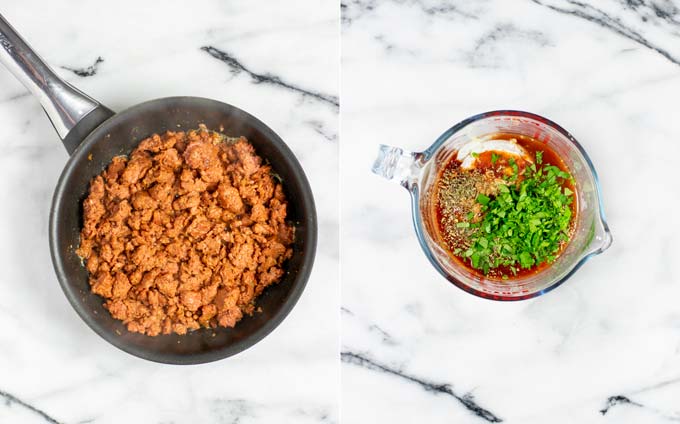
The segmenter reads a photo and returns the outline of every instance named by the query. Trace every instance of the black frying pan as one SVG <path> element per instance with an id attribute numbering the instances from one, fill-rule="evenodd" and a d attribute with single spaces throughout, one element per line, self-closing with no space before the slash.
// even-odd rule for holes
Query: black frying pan
<path id="1" fill-rule="evenodd" d="M 172 97 L 148 101 L 116 114 L 59 78 L 30 48 L 0 14 L 0 60 L 39 100 L 71 156 L 59 179 L 54 193 L 49 221 L 49 241 L 54 268 L 64 293 L 80 317 L 99 335 L 120 349 L 142 358 L 163 363 L 188 364 L 208 362 L 231 356 L 253 345 L 277 327 L 295 305 L 305 286 L 312 268 L 316 248 L 317 232 L 316 212 L 310 187 L 300 164 L 281 138 L 257 118 L 231 105 L 209 99 L 193 97 Z M 263 312 L 244 317 L 234 328 L 202 329 L 183 335 L 167 335 L 151 337 L 129 332 L 121 322 L 112 318 L 104 308 L 102 299 L 90 291 L 87 272 L 81 260 L 76 254 L 82 222 L 82 202 L 87 194 L 90 180 L 104 169 L 114 156 L 129 154 L 142 139 L 152 134 L 172 130 L 196 128 L 201 122 L 211 129 L 223 128 L 228 136 L 246 136 L 259 154 L 268 161 L 282 180 L 289 203 L 288 218 L 296 224 L 296 235 L 293 257 L 287 262 L 287 272 L 281 282 L 266 289 L 256 302 Z"/>

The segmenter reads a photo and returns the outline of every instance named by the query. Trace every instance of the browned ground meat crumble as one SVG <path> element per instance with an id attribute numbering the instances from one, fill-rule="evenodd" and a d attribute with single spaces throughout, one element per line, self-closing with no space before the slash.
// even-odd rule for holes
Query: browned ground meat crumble
<path id="1" fill-rule="evenodd" d="M 232 327 L 246 314 L 252 314 L 256 297 L 268 286 L 279 281 L 284 273 L 282 263 L 291 256 L 294 228 L 285 222 L 287 204 L 281 185 L 274 180 L 269 166 L 265 165 L 245 138 L 230 138 L 202 127 L 196 131 L 156 134 L 142 141 L 129 157 L 115 157 L 105 171 L 91 181 L 89 194 L 84 203 L 84 223 L 77 252 L 85 260 L 92 291 L 105 299 L 104 305 L 115 319 L 122 320 L 130 331 L 151 335 L 182 333 L 202 327 Z"/>

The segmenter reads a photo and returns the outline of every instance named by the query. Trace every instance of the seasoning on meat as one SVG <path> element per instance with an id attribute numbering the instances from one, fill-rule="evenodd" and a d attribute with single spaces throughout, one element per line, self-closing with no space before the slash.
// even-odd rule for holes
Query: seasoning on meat
<path id="1" fill-rule="evenodd" d="M 230 138 L 201 126 L 198 130 L 155 134 L 141 142 L 128 158 L 116 156 L 104 172 L 91 181 L 89 194 L 83 203 L 84 221 L 77 253 L 85 260 L 92 291 L 105 299 L 104 305 L 115 319 L 123 320 L 129 330 L 153 336 L 174 333 L 181 334 L 204 327 L 233 327 L 244 315 L 253 313 L 255 300 L 266 287 L 279 281 L 284 273 L 283 264 L 292 254 L 294 228 L 285 222 L 287 203 L 281 184 L 274 181 L 269 164 L 265 165 L 246 138 Z"/>

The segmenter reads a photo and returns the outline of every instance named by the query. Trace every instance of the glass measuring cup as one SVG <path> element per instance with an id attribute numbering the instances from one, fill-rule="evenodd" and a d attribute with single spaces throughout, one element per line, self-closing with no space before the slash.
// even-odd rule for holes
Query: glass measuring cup
<path id="1" fill-rule="evenodd" d="M 381 145 L 378 156 L 371 170 L 376 174 L 399 183 L 410 192 L 414 226 L 420 244 L 431 264 L 449 281 L 465 291 L 484 298 L 503 301 L 529 299 L 545 293 L 560 285 L 590 258 L 606 250 L 613 242 L 604 214 L 597 175 L 592 163 L 579 143 L 564 129 L 550 120 L 528 112 L 502 110 L 478 114 L 463 121 L 444 132 L 429 148 L 422 152 L 409 152 L 400 148 Z M 549 146 L 563 161 L 575 179 L 577 209 L 574 233 L 564 250 L 555 261 L 536 273 L 503 281 L 484 278 L 466 268 L 443 247 L 430 212 L 434 202 L 432 189 L 441 170 L 464 144 L 476 139 L 483 139 L 498 133 L 529 136 Z"/>

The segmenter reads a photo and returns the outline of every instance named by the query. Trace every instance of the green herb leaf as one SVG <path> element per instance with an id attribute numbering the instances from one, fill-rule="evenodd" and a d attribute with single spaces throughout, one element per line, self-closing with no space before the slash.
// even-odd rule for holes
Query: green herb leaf
<path id="1" fill-rule="evenodd" d="M 498 184 L 498 192 L 496 196 L 489 196 L 479 193 L 476 198 L 477 203 L 482 205 L 482 216 L 480 222 L 460 222 L 455 225 L 459 228 L 469 228 L 471 233 L 464 256 L 474 268 L 482 271 L 486 274 L 495 269 L 502 267 L 516 275 L 519 269 L 527 269 L 545 262 L 549 263 L 555 260 L 561 249 L 568 240 L 572 216 L 571 205 L 574 200 L 574 192 L 563 185 L 573 180 L 572 176 L 555 166 L 550 165 L 526 167 L 520 179 L 516 162 L 511 159 L 507 160 L 514 172 L 506 181 Z M 536 164 L 542 164 L 542 152 L 536 152 Z M 468 221 L 473 218 L 468 216 Z"/>

